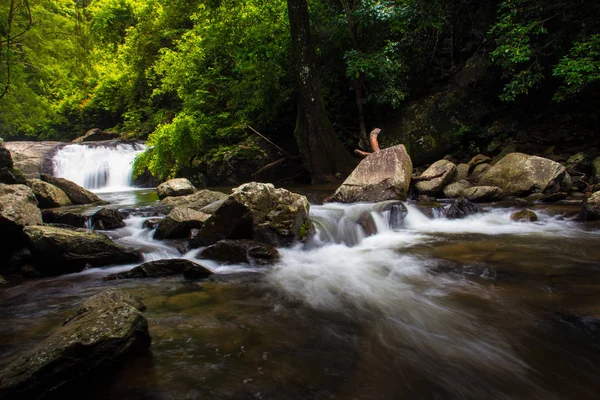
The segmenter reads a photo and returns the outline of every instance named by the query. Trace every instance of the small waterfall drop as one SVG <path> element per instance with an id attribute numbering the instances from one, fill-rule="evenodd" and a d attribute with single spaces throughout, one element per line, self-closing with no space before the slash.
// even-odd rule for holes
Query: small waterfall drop
<path id="1" fill-rule="evenodd" d="M 89 190 L 107 192 L 113 192 L 131 189 L 132 183 L 133 162 L 137 154 L 145 150 L 146 146 L 140 143 L 119 143 L 117 144 L 96 144 L 92 145 L 82 144 L 67 145 L 59 149 L 53 159 L 53 170 L 56 177 L 64 178 L 72 181 Z"/>

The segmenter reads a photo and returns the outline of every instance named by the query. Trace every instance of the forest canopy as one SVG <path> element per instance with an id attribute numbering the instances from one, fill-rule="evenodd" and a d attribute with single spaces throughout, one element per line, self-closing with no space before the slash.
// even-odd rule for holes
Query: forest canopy
<path id="1" fill-rule="evenodd" d="M 284 146 L 295 146 L 293 136 L 298 98 L 287 2 L 279 0 L 5 0 L 0 5 L 0 137 L 69 140 L 94 127 L 118 131 L 129 137 L 147 139 L 150 150 L 137 159 L 138 170 L 146 168 L 161 178 L 176 176 L 182 169 L 214 159 L 249 136 L 249 125 Z M 322 99 L 340 140 L 350 148 L 366 137 L 366 130 L 387 112 L 402 109 L 410 100 L 435 91 L 454 76 L 476 54 L 488 60 L 494 66 L 488 73 L 495 89 L 490 92 L 502 107 L 539 95 L 555 103 L 576 102 L 597 92 L 600 74 L 600 4 L 593 0 L 506 0 L 502 1 L 426 0 L 310 0 L 309 4 L 312 43 Z"/>

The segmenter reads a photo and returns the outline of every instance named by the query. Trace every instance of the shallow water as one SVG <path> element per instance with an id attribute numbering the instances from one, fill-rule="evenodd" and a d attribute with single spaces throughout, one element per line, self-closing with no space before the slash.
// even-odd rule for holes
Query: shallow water
<path id="1" fill-rule="evenodd" d="M 204 260 L 200 262 L 220 274 L 211 281 L 191 283 L 178 278 L 103 282 L 100 277 L 130 268 L 134 265 L 88 270 L 77 274 L 28 282 L 1 291 L 0 366 L 6 365 L 11 357 L 41 342 L 84 299 L 105 288 L 118 287 L 140 297 L 149 309 L 145 312 L 153 339 L 150 354 L 130 361 L 115 375 L 100 381 L 97 387 L 87 388 L 84 397 L 96 399 L 192 399 L 199 398 L 248 399 L 595 399 L 600 388 L 600 335 L 598 291 L 600 287 L 600 229 L 573 221 L 564 210 L 534 208 L 541 220 L 535 223 L 511 222 L 512 209 L 490 209 L 464 220 L 430 219 L 411 205 L 401 226 L 390 224 L 390 212 L 386 205 L 349 205 L 330 204 L 310 209 L 318 231 L 310 244 L 281 250 L 282 260 L 272 268 L 257 270 L 247 265 L 222 265 Z M 142 228 L 144 217 L 129 217 L 127 227 L 110 233 L 118 242 L 144 250 L 146 260 L 177 257 L 194 259 L 198 249 L 182 254 L 179 242 L 154 242 L 151 230 Z M 124 193 L 104 196 L 128 205 L 135 203 Z M 364 223 L 366 214 L 371 217 L 371 225 Z"/>

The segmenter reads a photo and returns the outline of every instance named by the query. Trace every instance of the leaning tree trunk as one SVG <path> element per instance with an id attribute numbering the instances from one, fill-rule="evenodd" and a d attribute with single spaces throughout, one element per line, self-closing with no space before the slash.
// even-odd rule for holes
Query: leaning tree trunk
<path id="1" fill-rule="evenodd" d="M 287 0 L 292 42 L 293 60 L 299 94 L 298 111 L 295 132 L 295 136 L 304 161 L 311 174 L 313 183 L 326 182 L 331 182 L 338 179 L 340 175 L 345 176 L 350 173 L 356 163 L 337 137 L 324 107 L 321 96 L 320 84 L 316 73 L 314 51 L 311 44 L 308 9 L 306 0 Z"/>

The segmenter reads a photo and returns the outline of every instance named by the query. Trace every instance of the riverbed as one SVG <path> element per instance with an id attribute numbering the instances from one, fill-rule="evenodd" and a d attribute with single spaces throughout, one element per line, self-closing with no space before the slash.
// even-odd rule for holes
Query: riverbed
<path id="1" fill-rule="evenodd" d="M 380 205 L 312 205 L 310 215 L 316 227 L 315 238 L 305 245 L 281 250 L 282 258 L 275 266 L 262 269 L 195 260 L 218 273 L 214 279 L 190 283 L 179 277 L 144 280 L 103 281 L 102 276 L 130 269 L 135 265 L 112 266 L 64 276 L 35 280 L 4 288 L 0 293 L 0 367 L 6 366 L 10 358 L 44 340 L 86 298 L 104 289 L 116 287 L 138 296 L 147 306 L 146 314 L 153 342 L 149 353 L 126 362 L 118 372 L 96 380 L 95 384 L 77 389 L 79 398 L 102 399 L 479 399 L 596 399 L 599 390 L 600 350 L 600 227 L 573 220 L 578 208 L 535 206 L 540 221 L 532 223 L 512 222 L 513 208 L 485 207 L 482 213 L 458 221 L 428 215 L 408 202 L 408 213 L 399 226 Z M 194 260 L 198 250 L 182 251 L 181 243 L 153 241 L 151 229 L 142 228 L 145 217 L 132 213 L 126 227 L 108 234 L 122 244 L 142 249 L 146 260 L 180 257 Z M 99 194 L 119 209 L 151 204 L 156 200 L 153 189 Z M 366 213 L 371 215 L 375 231 L 370 237 L 357 220 Z M 313 200 L 321 192 L 299 188 Z"/>

